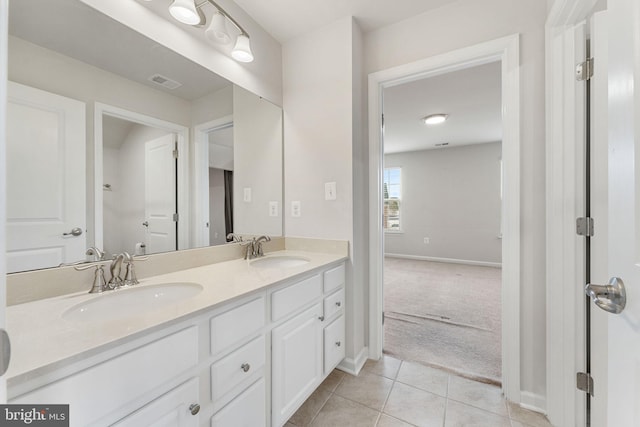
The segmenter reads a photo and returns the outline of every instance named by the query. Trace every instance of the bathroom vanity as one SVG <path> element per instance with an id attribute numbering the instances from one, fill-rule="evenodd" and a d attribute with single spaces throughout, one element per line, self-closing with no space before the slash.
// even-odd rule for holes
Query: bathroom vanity
<path id="1" fill-rule="evenodd" d="M 73 294 L 11 306 L 7 311 L 8 324 L 13 343 L 13 360 L 8 373 L 9 403 L 70 404 L 71 426 L 106 425 L 129 426 L 156 425 L 177 426 L 282 426 L 345 356 L 345 255 L 308 252 L 281 251 L 256 260 L 233 260 L 144 279 L 135 287 L 95 295 Z"/>

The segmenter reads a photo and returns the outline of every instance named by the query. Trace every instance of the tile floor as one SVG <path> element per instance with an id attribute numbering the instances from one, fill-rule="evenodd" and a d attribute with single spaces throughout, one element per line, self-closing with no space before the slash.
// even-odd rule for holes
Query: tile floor
<path id="1" fill-rule="evenodd" d="M 543 415 L 523 409 L 504 400 L 498 387 L 473 381 L 429 367 L 384 356 L 379 362 L 368 361 L 360 374 L 356 377 L 335 370 L 290 419 L 285 427 L 301 426 L 354 427 L 396 427 L 429 426 L 447 427 L 460 426 L 513 427 L 552 427 Z"/>

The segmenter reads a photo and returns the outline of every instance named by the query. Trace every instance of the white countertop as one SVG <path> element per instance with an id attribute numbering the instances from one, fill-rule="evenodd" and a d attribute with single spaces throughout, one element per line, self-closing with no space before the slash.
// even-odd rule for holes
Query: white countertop
<path id="1" fill-rule="evenodd" d="M 161 325 L 168 325 L 176 321 L 283 281 L 346 259 L 343 255 L 337 254 L 285 250 L 267 254 L 267 256 L 284 255 L 300 256 L 308 259 L 309 263 L 301 266 L 288 268 L 253 268 L 247 260 L 233 260 L 146 278 L 134 287 L 105 292 L 101 294 L 89 294 L 90 283 L 86 292 L 67 295 L 6 307 L 7 329 L 10 336 L 12 355 L 7 377 L 10 386 L 38 375 L 43 368 L 49 370 L 70 359 L 76 359 L 86 352 L 107 345 L 117 345 L 128 337 Z M 193 282 L 201 285 L 204 289 L 197 296 L 177 302 L 161 309 L 123 317 L 114 310 L 113 317 L 92 321 L 73 321 L 63 318 L 62 314 L 75 305 L 118 292 L 123 292 L 145 286 L 176 282 Z"/>

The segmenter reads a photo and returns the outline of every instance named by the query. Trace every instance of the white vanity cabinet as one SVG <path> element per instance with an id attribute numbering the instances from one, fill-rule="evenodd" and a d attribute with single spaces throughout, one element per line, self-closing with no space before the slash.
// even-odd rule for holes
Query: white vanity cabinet
<path id="1" fill-rule="evenodd" d="M 221 303 L 129 337 L 100 351 L 94 350 L 76 356 L 65 363 L 44 367 L 42 372 L 30 374 L 25 380 L 9 385 L 9 403 L 28 403 L 70 404 L 70 426 L 114 426 L 247 427 L 281 427 L 344 357 L 344 302 L 345 294 L 344 263 L 335 267 L 317 268 L 305 276 L 265 287 L 230 301 Z M 96 330 L 104 326 L 96 323 Z M 127 319 L 117 319 L 124 324 Z"/>
<path id="2" fill-rule="evenodd" d="M 283 426 L 287 421 L 345 356 L 344 347 L 345 328 L 344 319 L 344 302 L 345 266 L 341 265 L 279 290 L 274 291 L 271 295 L 272 317 L 275 322 L 284 317 L 283 321 L 278 322 L 271 332 L 272 348 L 272 427 Z M 291 313 L 299 313 L 294 315 L 284 316 Z"/>

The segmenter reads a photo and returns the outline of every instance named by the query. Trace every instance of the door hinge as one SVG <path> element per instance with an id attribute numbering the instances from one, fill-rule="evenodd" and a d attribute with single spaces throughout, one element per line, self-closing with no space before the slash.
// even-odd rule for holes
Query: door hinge
<path id="1" fill-rule="evenodd" d="M 385 313 L 383 310 L 382 315 L 382 323 L 384 326 L 385 320 Z"/>
<path id="2" fill-rule="evenodd" d="M 578 372 L 576 375 L 576 386 L 578 390 L 583 391 L 587 393 L 592 396 L 594 396 L 594 381 L 589 373 Z"/>
<path id="3" fill-rule="evenodd" d="M 576 81 L 585 81 L 590 80 L 594 73 L 594 58 L 588 58 L 587 60 L 581 63 L 577 64 L 576 69 Z"/>
<path id="4" fill-rule="evenodd" d="M 173 216 L 173 220 L 174 222 L 178 222 L 179 220 L 179 215 L 178 213 L 174 213 Z"/>
<path id="5" fill-rule="evenodd" d="M 594 234 L 594 222 L 593 218 L 587 217 L 581 217 L 576 219 L 576 233 L 581 236 L 592 237 Z"/>
<path id="6" fill-rule="evenodd" d="M 173 153 L 173 157 L 174 159 L 178 159 L 179 153 L 177 148 L 175 148 L 172 153 Z"/>

